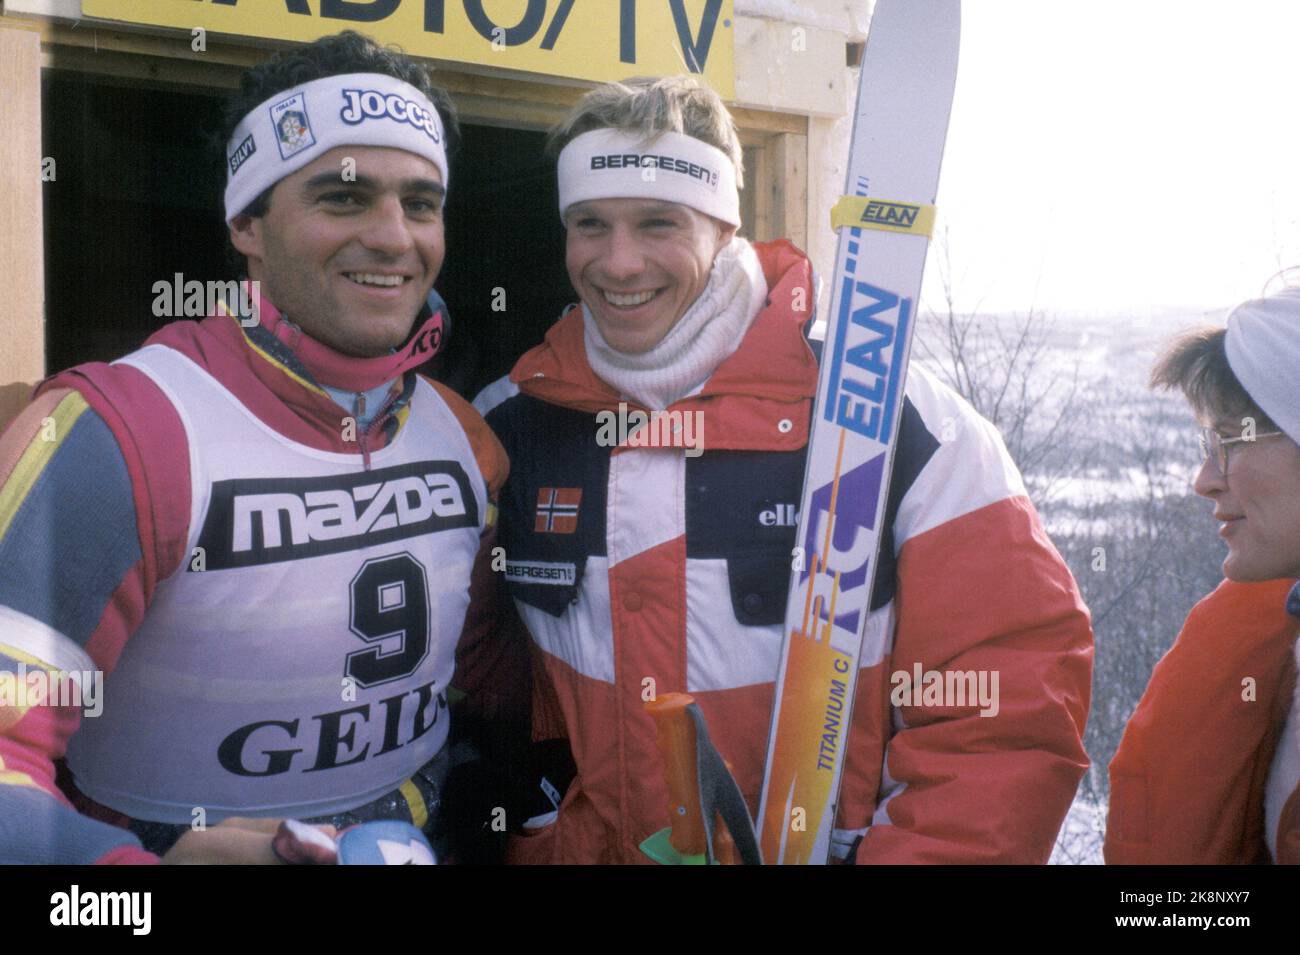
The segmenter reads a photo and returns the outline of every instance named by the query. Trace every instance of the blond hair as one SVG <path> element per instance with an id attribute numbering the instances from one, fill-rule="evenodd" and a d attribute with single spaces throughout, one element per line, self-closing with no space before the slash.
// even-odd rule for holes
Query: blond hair
<path id="1" fill-rule="evenodd" d="M 566 118 L 549 131 L 546 148 L 554 157 L 575 137 L 597 129 L 612 128 L 632 133 L 643 133 L 648 140 L 662 132 L 676 132 L 690 136 L 721 150 L 730 158 L 736 170 L 736 187 L 743 188 L 743 155 L 733 118 L 717 93 L 692 76 L 670 76 L 661 78 L 639 77 L 604 84 L 584 94 Z"/>

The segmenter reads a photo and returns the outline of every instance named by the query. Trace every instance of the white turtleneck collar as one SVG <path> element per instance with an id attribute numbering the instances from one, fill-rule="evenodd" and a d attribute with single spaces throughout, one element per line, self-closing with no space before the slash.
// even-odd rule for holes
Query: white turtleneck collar
<path id="1" fill-rule="evenodd" d="M 651 410 L 661 410 L 702 387 L 718 366 L 738 348 L 742 339 L 765 304 L 768 289 L 761 265 L 750 243 L 737 235 L 716 256 L 705 288 L 660 343 L 642 354 L 626 354 L 608 346 L 585 303 L 582 307 L 586 353 L 592 371 L 626 397 Z"/>

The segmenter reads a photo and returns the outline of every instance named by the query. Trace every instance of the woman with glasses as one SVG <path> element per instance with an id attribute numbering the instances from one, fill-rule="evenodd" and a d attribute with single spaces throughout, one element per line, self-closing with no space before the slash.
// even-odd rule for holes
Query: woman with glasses
<path id="1" fill-rule="evenodd" d="M 1192 487 L 1210 502 L 1228 551 L 1222 567 L 1227 579 L 1192 610 L 1176 642 L 1157 667 L 1110 766 L 1111 792 L 1105 855 L 1109 863 L 1300 863 L 1300 699 L 1296 690 L 1300 599 L 1300 316 L 1300 289 L 1291 289 L 1238 306 L 1225 327 L 1194 330 L 1175 341 L 1152 371 L 1152 386 L 1181 389 L 1198 417 L 1203 462 Z"/>

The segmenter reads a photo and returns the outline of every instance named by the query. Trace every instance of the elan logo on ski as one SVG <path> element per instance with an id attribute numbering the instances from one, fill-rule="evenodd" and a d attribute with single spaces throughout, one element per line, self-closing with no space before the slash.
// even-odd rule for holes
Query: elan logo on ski
<path id="1" fill-rule="evenodd" d="M 828 421 L 885 444 L 890 441 L 895 420 L 901 374 L 894 373 L 899 369 L 898 352 L 907 340 L 911 311 L 911 300 L 846 275 L 840 297 L 841 307 L 835 321 L 829 381 L 824 408 L 824 417 Z"/>
<path id="2" fill-rule="evenodd" d="M 922 208 L 918 205 L 890 202 L 879 200 L 868 200 L 860 219 L 861 223 L 884 225 L 909 229 L 915 225 Z"/>

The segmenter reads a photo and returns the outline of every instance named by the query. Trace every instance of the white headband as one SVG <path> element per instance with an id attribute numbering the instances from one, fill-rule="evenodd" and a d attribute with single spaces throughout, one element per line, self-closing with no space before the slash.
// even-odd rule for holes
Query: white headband
<path id="1" fill-rule="evenodd" d="M 1230 367 L 1252 400 L 1294 441 L 1300 444 L 1300 289 L 1292 288 L 1267 297 L 1246 302 L 1236 308 L 1228 317 L 1225 349 Z"/>
<path id="2" fill-rule="evenodd" d="M 428 159 L 438 168 L 445 189 L 449 182 L 442 121 L 430 99 L 410 84 L 383 74 L 359 73 L 330 76 L 282 91 L 253 109 L 237 126 L 227 146 L 228 183 L 225 192 L 225 211 L 228 224 L 264 191 L 333 148 L 346 145 L 382 146 L 402 149 Z"/>
<path id="3" fill-rule="evenodd" d="M 734 164 L 725 152 L 694 137 L 674 132 L 661 132 L 652 137 L 604 127 L 575 137 L 560 153 L 558 164 L 560 210 L 562 217 L 570 206 L 581 201 L 610 198 L 648 198 L 680 203 L 734 226 L 740 226 L 739 201 Z"/>

